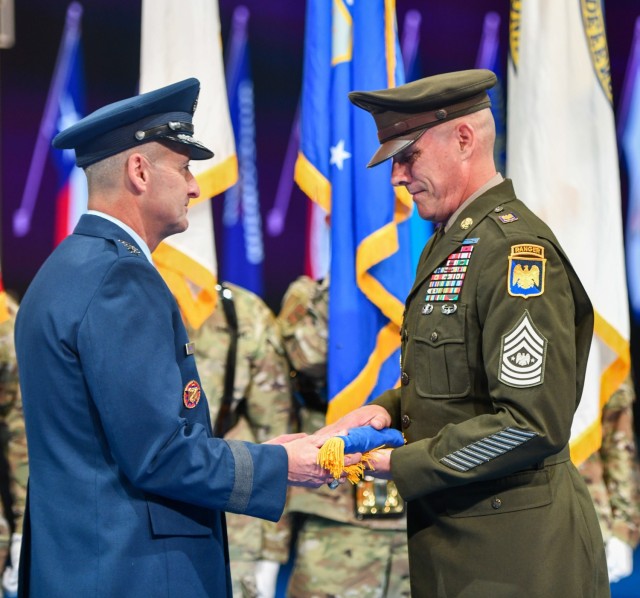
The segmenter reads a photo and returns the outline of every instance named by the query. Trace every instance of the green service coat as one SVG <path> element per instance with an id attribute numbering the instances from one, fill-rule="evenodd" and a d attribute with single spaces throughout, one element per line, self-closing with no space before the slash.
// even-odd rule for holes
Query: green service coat
<path id="1" fill-rule="evenodd" d="M 407 299 L 402 334 L 401 388 L 386 392 L 375 401 L 391 413 L 394 425 L 405 433 L 407 445 L 392 452 L 392 476 L 408 506 L 408 533 L 413 597 L 476 598 L 578 596 L 609 596 L 609 589 L 603 543 L 595 512 L 584 482 L 569 459 L 568 443 L 573 416 L 580 399 L 593 329 L 593 311 L 586 293 L 552 231 L 515 197 L 511 181 L 505 180 L 469 204 L 443 236 L 429 241 L 421 257 L 414 285 Z"/>

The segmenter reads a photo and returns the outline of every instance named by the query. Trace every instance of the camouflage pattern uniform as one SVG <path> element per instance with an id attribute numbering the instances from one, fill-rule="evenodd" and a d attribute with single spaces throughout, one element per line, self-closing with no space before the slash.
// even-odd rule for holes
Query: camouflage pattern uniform
<path id="1" fill-rule="evenodd" d="M 234 390 L 234 403 L 246 399 L 246 408 L 236 424 L 224 437 L 259 443 L 289 431 L 292 407 L 288 367 L 273 314 L 260 298 L 248 291 L 232 284 L 224 283 L 232 293 L 238 324 L 238 333 Z M 255 582 L 255 563 L 260 560 L 284 563 L 288 560 L 290 539 L 289 527 L 281 521 L 277 524 L 241 515 L 226 513 L 234 596 L 257 597 Z M 195 345 L 195 354 L 202 386 L 209 402 L 212 425 L 216 420 L 223 394 L 226 362 L 230 341 L 230 329 L 219 297 L 216 310 L 197 331 L 187 327 L 190 339 Z"/>
<path id="2" fill-rule="evenodd" d="M 405 517 L 357 519 L 356 514 L 355 487 L 347 483 L 332 491 L 326 486 L 313 490 L 296 487 L 290 489 L 286 512 L 300 520 L 295 560 L 287 594 L 295 598 L 332 596 L 375 597 L 387 596 L 394 598 L 410 595 L 408 558 Z M 287 354 L 294 370 L 306 376 L 306 385 L 313 384 L 317 396 L 326 397 L 326 375 L 328 320 L 328 280 L 317 282 L 304 275 L 292 283 L 285 294 L 278 322 Z M 299 403 L 299 421 L 302 432 L 312 433 L 326 423 L 324 411 L 312 407 L 296 393 Z"/>
<path id="3" fill-rule="evenodd" d="M 602 426 L 603 439 L 601 449 L 588 458 L 579 468 L 592 496 L 605 543 L 613 536 L 635 549 L 640 539 L 640 500 L 638 484 L 638 464 L 633 422 L 633 403 L 635 396 L 633 384 L 629 376 L 610 399 L 603 409 Z"/>
<path id="4" fill-rule="evenodd" d="M 0 323 L 0 445 L 3 453 L 2 462 L 3 468 L 8 467 L 8 471 L 2 471 L 2 479 L 8 481 L 12 512 L 8 513 L 0 500 L 0 570 L 2 569 L 7 557 L 11 531 L 10 524 L 12 520 L 14 533 L 22 534 L 22 530 L 28 474 L 27 446 L 21 396 L 19 386 L 17 365 L 14 342 L 14 326 L 18 305 L 7 295 L 7 304 L 10 318 Z"/>

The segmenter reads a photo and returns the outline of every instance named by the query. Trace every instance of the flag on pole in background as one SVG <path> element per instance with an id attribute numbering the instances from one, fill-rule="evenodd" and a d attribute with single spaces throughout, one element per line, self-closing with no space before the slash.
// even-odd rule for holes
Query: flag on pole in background
<path id="1" fill-rule="evenodd" d="M 618 133 L 627 168 L 628 180 L 628 198 L 626 228 L 627 281 L 629 288 L 629 295 L 632 312 L 635 321 L 640 323 L 640 16 L 635 22 L 635 31 L 627 67 L 619 109 Z"/>
<path id="2" fill-rule="evenodd" d="M 497 84 L 487 91 L 491 102 L 491 111 L 495 121 L 496 137 L 494 148 L 494 158 L 497 170 L 504 174 L 506 165 L 506 122 L 504 88 L 503 81 L 504 79 L 502 65 L 500 58 L 499 34 L 501 19 L 498 13 L 491 11 L 485 15 L 481 40 L 476 61 L 475 69 L 488 69 L 495 73 L 497 80 Z"/>
<path id="3" fill-rule="evenodd" d="M 409 193 L 395 193 L 390 183 L 390 162 L 369 170 L 365 166 L 379 145 L 375 126 L 369 114 L 351 105 L 348 99 L 348 91 L 389 88 L 403 82 L 402 64 L 398 47 L 394 0 L 371 0 L 364 2 L 309 0 L 307 4 L 302 99 L 300 151 L 296 166 L 295 179 L 306 194 L 330 214 L 331 254 L 329 296 L 328 380 L 329 392 L 328 421 L 333 421 L 399 382 L 400 329 L 405 298 L 412 282 L 408 220 L 413 209 Z"/>
<path id="4" fill-rule="evenodd" d="M 81 216 L 87 209 L 88 193 L 86 177 L 81 169 L 76 166 L 75 159 L 75 151 L 71 149 L 63 150 L 51 147 L 51 153 L 58 175 L 58 189 L 56 199 L 56 205 L 54 235 L 54 245 L 56 246 L 72 232 Z M 60 90 L 56 100 L 58 108 L 53 136 L 72 125 L 82 118 L 85 112 L 83 64 L 80 38 L 81 30 L 78 22 L 78 29 L 70 46 L 70 51 L 66 58 L 68 61 L 66 82 Z M 77 5 L 80 15 L 82 9 Z"/>
<path id="5" fill-rule="evenodd" d="M 16 237 L 23 237 L 29 233 L 47 158 L 51 154 L 58 166 L 60 183 L 57 195 L 56 222 L 54 233 L 55 245 L 72 231 L 79 217 L 86 210 L 87 194 L 85 177 L 75 165 L 75 155 L 72 149 L 63 152 L 51 148 L 51 141 L 59 131 L 73 124 L 82 117 L 83 107 L 83 93 L 81 49 L 80 49 L 82 6 L 77 2 L 72 2 L 67 8 L 64 28 L 52 78 L 49 89 L 20 205 L 13 216 L 13 232 Z"/>
<path id="6" fill-rule="evenodd" d="M 422 15 L 418 10 L 409 10 L 405 15 L 402 30 L 401 47 L 405 77 L 406 82 L 417 80 L 422 76 L 419 52 L 420 38 L 420 30 Z M 415 208 L 410 218 L 410 248 L 412 273 L 416 273 L 420 256 L 428 240 L 433 233 L 434 229 L 433 223 L 422 218 Z"/>
<path id="7" fill-rule="evenodd" d="M 251 75 L 247 34 L 249 11 L 245 6 L 239 6 L 234 11 L 226 68 L 229 107 L 237 151 L 239 175 L 238 182 L 225 192 L 222 222 L 222 236 L 221 279 L 236 284 L 261 296 L 263 292 L 263 275 L 264 247 L 256 162 L 254 91 Z"/>
<path id="8" fill-rule="evenodd" d="M 195 136 L 215 153 L 213 159 L 193 162 L 192 169 L 200 186 L 201 196 L 191 203 L 189 213 L 189 229 L 183 233 L 169 237 L 153 252 L 154 261 L 175 297 L 185 318 L 192 327 L 198 328 L 214 310 L 217 302 L 216 290 L 217 272 L 212 213 L 209 199 L 221 193 L 237 182 L 238 173 L 233 132 L 230 120 L 223 66 L 218 5 L 217 0 L 189 0 L 188 5 L 170 0 L 142 0 L 141 65 L 140 92 L 146 92 L 191 77 L 199 78 L 201 86 L 197 109 L 194 116 Z"/>
<path id="9" fill-rule="evenodd" d="M 589 295 L 595 309 L 595 333 L 589 358 L 583 396 L 572 427 L 571 446 L 572 461 L 579 464 L 599 448 L 602 439 L 601 409 L 629 372 L 629 327 L 622 230 L 619 174 L 608 54 L 601 1 L 560 2 L 553 0 L 512 0 L 511 7 L 508 109 L 507 168 L 518 196 L 552 228 L 570 259 Z"/>

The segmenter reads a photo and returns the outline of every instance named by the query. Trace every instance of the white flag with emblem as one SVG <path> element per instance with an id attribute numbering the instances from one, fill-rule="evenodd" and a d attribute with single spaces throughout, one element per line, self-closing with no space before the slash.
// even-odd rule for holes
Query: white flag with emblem
<path id="1" fill-rule="evenodd" d="M 582 401 L 574 419 L 571 442 L 572 460 L 579 464 L 600 447 L 601 439 L 601 409 L 629 372 L 629 322 L 623 246 L 619 175 L 607 45 L 601 1 L 512 0 L 509 73 L 507 169 L 518 196 L 553 229 L 585 287 L 595 309 L 595 335 L 591 349 Z"/>
<path id="2" fill-rule="evenodd" d="M 198 327 L 215 310 L 217 273 L 212 213 L 209 199 L 231 187 L 237 180 L 237 163 L 234 138 L 229 113 L 223 63 L 218 4 L 217 0 L 190 0 L 187 4 L 170 0 L 142 0 L 141 66 L 140 91 L 145 92 L 191 77 L 199 78 L 201 86 L 197 109 L 194 116 L 195 137 L 215 153 L 211 160 L 192 162 L 192 169 L 200 186 L 201 196 L 190 204 L 189 227 L 186 232 L 167 238 L 153 253 L 154 261 L 178 302 L 184 316 L 193 327 Z"/>

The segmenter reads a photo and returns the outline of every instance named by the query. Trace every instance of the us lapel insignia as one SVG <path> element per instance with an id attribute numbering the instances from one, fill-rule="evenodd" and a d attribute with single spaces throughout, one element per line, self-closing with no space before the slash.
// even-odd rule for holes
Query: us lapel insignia
<path id="1" fill-rule="evenodd" d="M 461 222 L 460 227 L 461 229 L 466 230 L 470 228 L 473 224 L 473 219 L 471 218 L 466 218 Z"/>
<path id="2" fill-rule="evenodd" d="M 183 396 L 183 402 L 186 408 L 191 409 L 197 406 L 199 402 L 201 395 L 201 388 L 199 384 L 196 380 L 192 380 L 188 382 L 184 389 Z"/>
<path id="3" fill-rule="evenodd" d="M 509 265 L 508 272 L 508 293 L 512 296 L 517 296 L 525 298 L 543 295 L 544 290 L 545 270 L 546 260 L 544 257 L 544 249 L 542 246 L 530 244 L 519 244 L 511 247 L 511 254 L 508 258 Z"/>

